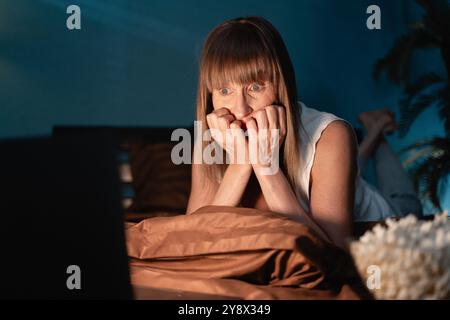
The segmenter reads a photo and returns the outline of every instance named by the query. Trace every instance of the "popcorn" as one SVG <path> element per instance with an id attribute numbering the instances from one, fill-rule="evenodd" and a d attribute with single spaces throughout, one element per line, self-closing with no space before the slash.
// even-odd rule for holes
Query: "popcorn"
<path id="1" fill-rule="evenodd" d="M 369 288 L 377 299 L 450 299 L 450 224 L 447 211 L 434 217 L 434 221 L 418 221 L 415 216 L 410 215 L 398 221 L 391 219 L 386 220 L 387 227 L 377 225 L 372 230 L 367 232 L 358 240 L 350 242 L 350 250 L 358 270 L 364 280 L 369 285 L 370 277 L 379 276 L 379 288 Z M 374 265 L 381 272 L 377 275 L 370 274 L 368 270 L 373 270 Z"/>

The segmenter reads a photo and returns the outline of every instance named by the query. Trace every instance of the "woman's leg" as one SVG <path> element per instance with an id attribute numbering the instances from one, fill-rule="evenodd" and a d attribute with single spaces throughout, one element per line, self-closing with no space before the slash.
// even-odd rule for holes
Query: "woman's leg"
<path id="1" fill-rule="evenodd" d="M 383 138 L 378 145 L 374 157 L 375 169 L 378 185 L 381 192 L 388 197 L 399 215 L 404 216 L 412 213 L 418 216 L 422 216 L 422 205 L 416 194 L 413 183 L 398 158 L 394 153 L 388 143 Z"/>
<path id="2" fill-rule="evenodd" d="M 365 164 L 370 157 L 374 158 L 375 171 L 379 190 L 392 205 L 399 216 L 404 216 L 412 213 L 418 216 L 422 216 L 422 207 L 415 191 L 414 186 L 409 176 L 403 167 L 400 161 L 384 138 L 384 134 L 393 132 L 397 127 L 393 113 L 385 109 L 362 113 L 359 118 L 360 122 L 363 124 L 367 131 L 367 135 L 360 145 L 360 163 Z"/>
<path id="3" fill-rule="evenodd" d="M 366 128 L 366 135 L 359 145 L 359 160 L 360 170 L 363 171 L 367 164 L 370 158 L 372 158 L 381 140 L 384 139 L 384 133 L 389 133 L 396 129 L 396 125 L 392 113 L 386 109 L 377 110 L 361 113 L 358 118 L 359 122 Z"/>

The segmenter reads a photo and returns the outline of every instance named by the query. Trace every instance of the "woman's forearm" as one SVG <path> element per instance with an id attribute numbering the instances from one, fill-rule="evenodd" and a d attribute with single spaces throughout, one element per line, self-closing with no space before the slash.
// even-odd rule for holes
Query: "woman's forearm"
<path id="1" fill-rule="evenodd" d="M 248 183 L 250 177 L 252 172 L 252 166 L 245 164 L 230 164 L 226 170 L 223 178 L 217 191 L 213 201 L 212 205 L 235 206 L 238 206 L 240 202 Z"/>
<path id="2" fill-rule="evenodd" d="M 305 211 L 300 204 L 287 179 L 282 170 L 278 170 L 277 173 L 268 175 L 262 174 L 260 170 L 255 169 L 255 173 L 266 201 L 271 211 L 285 214 L 295 220 L 305 224 L 310 227 L 325 239 L 330 240 L 328 236 L 310 216 Z"/>

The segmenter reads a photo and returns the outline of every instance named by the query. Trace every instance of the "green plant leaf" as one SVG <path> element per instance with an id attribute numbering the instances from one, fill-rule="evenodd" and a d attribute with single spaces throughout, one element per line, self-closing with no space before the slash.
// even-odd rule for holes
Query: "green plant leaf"
<path id="1" fill-rule="evenodd" d="M 444 190 L 447 177 L 450 173 L 450 138 L 435 138 L 421 141 L 404 148 L 401 152 L 409 151 L 412 152 L 411 156 L 405 161 L 410 161 L 411 171 L 416 189 L 423 199 L 429 199 L 434 206 L 440 210 L 442 210 L 440 203 L 440 191 Z"/>
<path id="2" fill-rule="evenodd" d="M 436 47 L 438 44 L 434 36 L 426 29 L 422 27 L 414 29 L 410 33 L 399 38 L 394 45 L 383 58 L 380 59 L 375 63 L 373 77 L 377 80 L 385 69 L 390 80 L 397 84 L 409 84 L 410 62 L 413 50 L 417 48 Z"/>
<path id="3" fill-rule="evenodd" d="M 447 85 L 447 86 L 438 91 L 437 96 L 439 100 L 438 109 L 439 109 L 438 113 L 443 122 L 444 126 L 444 129 L 446 133 L 447 137 L 450 137 L 450 85 Z"/>
<path id="4" fill-rule="evenodd" d="M 412 124 L 419 114 L 423 112 L 427 108 L 433 105 L 435 102 L 439 100 L 438 96 L 434 94 L 421 94 L 411 102 L 408 98 L 400 100 L 400 110 L 401 118 L 399 122 L 399 136 L 404 137 L 407 132 Z"/>

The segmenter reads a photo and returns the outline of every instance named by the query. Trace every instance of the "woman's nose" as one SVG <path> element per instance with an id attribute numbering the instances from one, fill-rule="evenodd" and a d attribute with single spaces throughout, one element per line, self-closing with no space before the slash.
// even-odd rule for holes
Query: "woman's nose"
<path id="1" fill-rule="evenodd" d="M 246 96 L 241 96 L 237 97 L 234 110 L 234 114 L 236 118 L 236 119 L 240 120 L 244 118 L 244 117 L 248 115 L 252 112 L 252 108 L 251 107 L 248 103 L 245 97 Z"/>

